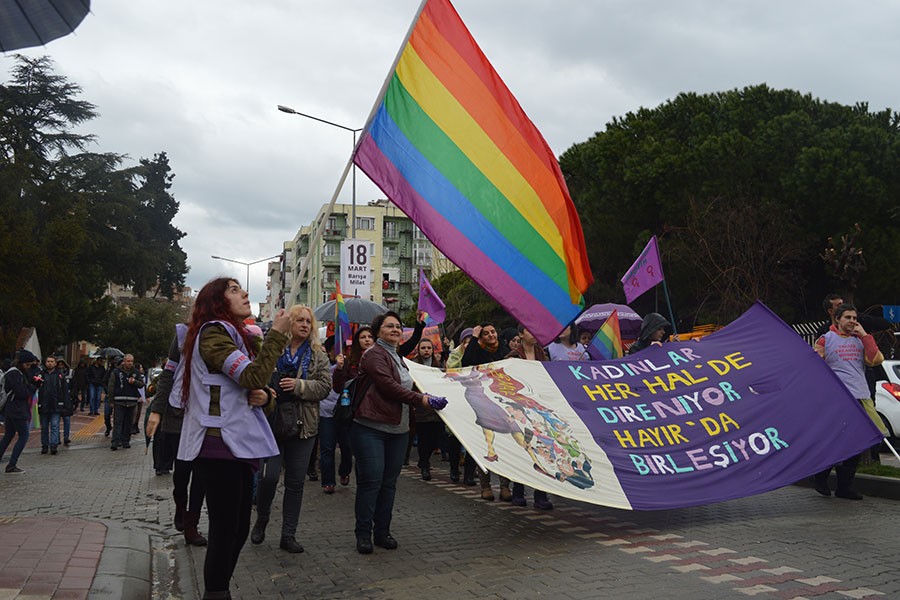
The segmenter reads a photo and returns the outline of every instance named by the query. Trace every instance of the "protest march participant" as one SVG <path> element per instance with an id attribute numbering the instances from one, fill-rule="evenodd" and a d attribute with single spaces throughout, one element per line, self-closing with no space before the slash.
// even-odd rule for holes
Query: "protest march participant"
<path id="1" fill-rule="evenodd" d="M 254 474 L 258 469 L 260 460 L 278 454 L 278 447 L 262 408 L 271 399 L 265 390 L 278 358 L 288 341 L 291 318 L 285 310 L 279 310 L 261 347 L 256 351 L 256 339 L 243 323 L 252 312 L 248 294 L 235 279 L 217 278 L 206 284 L 197 295 L 185 338 L 182 359 L 185 363 L 182 383 L 181 406 L 184 410 L 184 419 L 178 451 L 178 460 L 193 461 L 193 474 L 204 483 L 209 521 L 208 545 L 203 566 L 204 599 L 230 599 L 230 581 L 242 548 L 249 534 Z"/>
<path id="2" fill-rule="evenodd" d="M 815 342 L 815 350 L 827 363 L 850 392 L 863 406 L 878 428 L 886 435 L 884 426 L 874 409 L 874 405 L 865 376 L 865 367 L 880 365 L 884 359 L 871 334 L 867 333 L 857 319 L 857 311 L 853 305 L 845 303 L 837 307 L 834 312 L 835 324 L 831 326 L 829 331 Z M 853 481 L 860 456 L 855 455 L 840 463 L 816 474 L 813 479 L 815 490 L 826 497 L 832 495 L 828 480 L 832 468 L 836 470 L 837 480 L 836 497 L 853 500 L 860 500 L 864 497 L 852 488 Z"/>
<path id="3" fill-rule="evenodd" d="M 373 319 L 372 328 L 376 335 L 376 343 L 363 355 L 359 368 L 365 388 L 351 428 L 351 442 L 357 465 L 357 485 L 355 507 L 356 524 L 355 529 L 357 551 L 362 554 L 373 553 L 373 532 L 375 545 L 390 550 L 399 546 L 390 529 L 397 482 L 405 453 L 409 428 L 408 419 L 410 406 L 422 404 L 439 411 L 446 406 L 446 399 L 427 395 L 413 390 L 413 381 L 398 351 L 402 335 L 402 325 L 398 314 L 391 310 Z"/>
<path id="4" fill-rule="evenodd" d="M 673 330 L 671 325 L 660 313 L 648 313 L 643 319 L 638 339 L 632 344 L 629 350 L 629 354 L 633 354 L 652 345 L 661 346 L 671 335 Z"/>

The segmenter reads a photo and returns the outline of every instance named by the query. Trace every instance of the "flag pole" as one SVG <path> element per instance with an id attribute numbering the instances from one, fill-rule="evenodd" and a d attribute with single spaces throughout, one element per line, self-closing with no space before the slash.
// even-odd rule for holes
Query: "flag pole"
<path id="1" fill-rule="evenodd" d="M 397 65 L 415 26 L 428 0 L 422 0 L 403 41 L 367 119 L 361 134 L 357 139 L 356 144 L 349 158 L 331 199 L 325 214 L 330 214 L 336 202 L 353 164 L 356 153 L 382 101 Z M 310 248 L 314 247 L 321 238 L 328 221 L 327 217 L 323 218 L 310 240 Z M 308 252 L 301 264 L 297 277 L 298 282 L 304 278 L 308 270 L 313 253 Z"/>
<path id="2" fill-rule="evenodd" d="M 391 66 L 369 114 L 357 143 L 357 148 L 362 141 L 372 122 L 383 100 L 390 82 L 393 77 L 402 54 L 406 47 L 413 31 L 426 5 L 429 0 L 422 0 L 413 18 L 406 34 L 393 61 Z M 356 148 L 354 148 L 353 157 L 356 153 Z"/>
<path id="3" fill-rule="evenodd" d="M 665 299 L 669 309 L 670 317 L 674 335 L 677 335 L 677 328 L 668 291 L 665 279 L 663 279 L 662 282 Z"/>
<path id="4" fill-rule="evenodd" d="M 890 442 L 887 440 L 886 436 L 883 440 L 884 442 L 888 447 L 897 459 L 900 460 L 900 455 Z"/>

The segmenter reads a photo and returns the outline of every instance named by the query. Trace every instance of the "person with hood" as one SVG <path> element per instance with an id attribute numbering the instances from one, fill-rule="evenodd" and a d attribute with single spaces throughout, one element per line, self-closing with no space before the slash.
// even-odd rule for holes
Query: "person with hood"
<path id="1" fill-rule="evenodd" d="M 649 313 L 643 318 L 638 340 L 633 343 L 629 350 L 629 354 L 633 354 L 653 345 L 661 346 L 663 342 L 667 341 L 672 334 L 673 329 L 670 323 L 659 313 Z"/>
<path id="2" fill-rule="evenodd" d="M 48 355 L 45 359 L 45 368 L 42 374 L 43 380 L 38 396 L 38 409 L 40 418 L 41 434 L 41 454 L 57 455 L 60 441 L 59 425 L 61 416 L 67 403 L 70 402 L 68 386 L 65 376 L 57 364 L 57 357 Z"/>
<path id="3" fill-rule="evenodd" d="M 5 432 L 0 444 L 0 460 L 5 453 L 14 436 L 19 435 L 5 470 L 7 474 L 22 474 L 25 470 L 18 467 L 17 462 L 28 440 L 29 434 L 30 403 L 36 388 L 40 387 L 43 381 L 37 369 L 40 360 L 31 352 L 23 349 L 19 351 L 16 365 L 6 372 L 4 379 L 5 390 L 12 392 L 4 408 L 5 426 Z"/>

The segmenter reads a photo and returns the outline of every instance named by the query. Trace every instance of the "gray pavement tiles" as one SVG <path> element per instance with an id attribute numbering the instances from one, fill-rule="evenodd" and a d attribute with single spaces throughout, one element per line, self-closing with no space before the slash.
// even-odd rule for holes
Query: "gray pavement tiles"
<path id="1" fill-rule="evenodd" d="M 450 484 L 445 463 L 436 463 L 431 482 L 420 481 L 417 468 L 405 469 L 399 485 L 392 530 L 401 547 L 363 557 L 355 552 L 353 533 L 353 484 L 326 496 L 317 482 L 307 482 L 298 537 L 307 552 L 294 556 L 278 549 L 281 495 L 277 495 L 266 541 L 261 546 L 245 545 L 232 585 L 234 598 L 519 598 L 524 597 L 673 599 L 766 598 L 814 598 L 818 599 L 900 597 L 900 572 L 896 567 L 900 538 L 891 531 L 897 515 L 897 501 L 877 498 L 856 502 L 818 496 L 813 490 L 795 485 L 759 496 L 712 505 L 656 512 L 630 512 L 554 499 L 557 509 L 549 513 L 479 499 L 478 489 Z M 141 446 L 111 454 L 100 435 L 97 443 L 51 457 L 29 450 L 19 463 L 29 471 L 22 476 L 0 478 L 0 516 L 64 515 L 102 521 L 109 531 L 90 598 L 199 598 L 204 548 L 185 547 L 182 538 L 172 527 L 171 477 L 155 476 Z"/>

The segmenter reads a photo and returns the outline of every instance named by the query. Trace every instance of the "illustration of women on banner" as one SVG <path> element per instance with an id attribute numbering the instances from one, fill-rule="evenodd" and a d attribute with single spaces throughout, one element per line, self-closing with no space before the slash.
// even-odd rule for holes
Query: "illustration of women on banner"
<path id="1" fill-rule="evenodd" d="M 451 371 L 443 376 L 462 385 L 465 390 L 465 399 L 475 414 L 476 424 L 482 428 L 487 446 L 486 461 L 491 462 L 501 460 L 494 447 L 495 434 L 509 434 L 514 440 L 531 458 L 535 471 L 557 480 L 566 482 L 581 489 L 588 489 L 594 485 L 590 460 L 575 437 L 569 424 L 552 410 L 539 402 L 525 384 L 509 374 L 502 368 L 495 368 L 485 365 L 473 369 L 467 374 Z"/>

